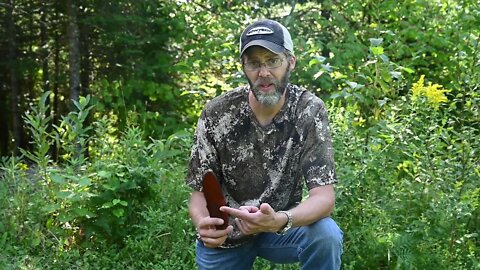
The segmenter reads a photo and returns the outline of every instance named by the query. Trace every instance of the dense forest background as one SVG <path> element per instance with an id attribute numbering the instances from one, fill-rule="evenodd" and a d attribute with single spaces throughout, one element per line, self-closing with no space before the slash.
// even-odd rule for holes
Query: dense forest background
<path id="1" fill-rule="evenodd" d="M 206 101 L 245 82 L 238 57 L 238 40 L 243 28 L 255 19 L 270 18 L 283 22 L 292 34 L 297 62 L 291 81 L 308 89 L 326 101 L 329 110 L 340 182 L 337 186 L 337 204 L 334 218 L 345 232 L 343 269 L 480 269 L 480 170 L 479 166 L 480 100 L 480 4 L 477 0 L 333 1 L 215 1 L 194 0 L 94 1 L 88 0 L 42 1 L 0 1 L 0 122 L 3 126 L 0 132 L 0 269 L 194 269 L 194 229 L 189 221 L 186 207 L 189 191 L 183 184 L 195 123 Z M 273 265 L 259 258 L 254 269 L 299 269 L 298 265 L 289 266 Z"/>

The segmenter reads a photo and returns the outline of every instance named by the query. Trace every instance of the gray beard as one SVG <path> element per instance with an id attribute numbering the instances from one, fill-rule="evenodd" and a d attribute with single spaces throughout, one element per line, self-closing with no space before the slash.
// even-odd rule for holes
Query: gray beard
<path id="1" fill-rule="evenodd" d="M 247 79 L 249 82 L 253 94 L 256 99 L 263 105 L 271 107 L 275 106 L 280 100 L 285 91 L 287 86 L 289 82 L 290 72 L 287 66 L 287 71 L 281 79 L 280 81 L 274 78 L 270 79 L 259 79 L 253 84 L 247 76 Z M 275 89 L 273 92 L 267 93 L 264 92 L 259 89 L 260 84 L 265 84 L 270 83 L 274 85 Z"/>

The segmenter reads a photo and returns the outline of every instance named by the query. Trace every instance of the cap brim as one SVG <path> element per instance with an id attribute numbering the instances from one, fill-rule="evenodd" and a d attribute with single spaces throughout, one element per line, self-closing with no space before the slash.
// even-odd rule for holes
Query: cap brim
<path id="1" fill-rule="evenodd" d="M 260 46 L 265 48 L 273 52 L 278 54 L 283 52 L 285 49 L 285 48 L 279 45 L 269 41 L 263 40 L 253 40 L 244 46 L 243 50 L 241 52 L 240 56 L 244 55 L 243 54 L 249 47 L 254 46 Z"/>

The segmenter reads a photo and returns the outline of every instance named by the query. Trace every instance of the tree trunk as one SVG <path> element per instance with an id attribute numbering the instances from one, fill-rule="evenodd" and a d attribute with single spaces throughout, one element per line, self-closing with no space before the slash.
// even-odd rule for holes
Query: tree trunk
<path id="1" fill-rule="evenodd" d="M 81 64 L 80 78 L 81 84 L 81 95 L 86 97 L 89 93 L 90 75 L 90 44 L 88 24 L 84 23 L 84 19 L 86 15 L 85 7 L 83 7 L 83 10 L 80 10 L 80 17 L 79 15 L 80 21 L 79 25 L 80 27 L 80 42 Z M 90 113 L 85 120 L 84 124 L 87 126 L 90 126 L 92 117 Z M 89 157 L 88 146 L 85 150 L 85 156 Z M 94 131 L 91 130 L 89 132 L 91 136 Z"/>
<path id="2" fill-rule="evenodd" d="M 42 72 L 43 92 L 48 92 L 50 89 L 50 83 L 48 63 L 48 52 L 50 51 L 48 45 L 47 12 L 48 8 L 47 3 L 43 2 L 42 3 L 41 9 L 40 30 L 41 46 Z M 45 101 L 49 104 L 49 98 Z"/>
<path id="3" fill-rule="evenodd" d="M 53 107 L 52 105 L 53 116 L 52 125 L 59 125 L 59 117 L 60 113 L 59 108 L 59 94 L 60 72 L 60 34 L 58 29 L 53 30 L 54 40 L 54 66 L 53 73 L 54 71 L 53 77 L 54 81 L 53 82 Z M 55 5 L 55 10 L 53 24 L 58 25 L 60 24 L 59 17 L 59 11 L 58 2 Z M 52 157 L 53 161 L 58 161 L 58 148 L 53 146 Z"/>
<path id="4" fill-rule="evenodd" d="M 81 19 L 80 24 L 80 35 L 81 69 L 80 73 L 81 89 L 81 95 L 86 97 L 89 93 L 90 75 L 91 70 L 90 69 L 90 47 L 89 30 L 87 24 L 83 23 Z M 82 11 L 79 18 L 84 19 L 86 15 L 84 10 Z"/>
<path id="5" fill-rule="evenodd" d="M 50 50 L 48 40 L 47 13 L 49 9 L 48 2 L 41 2 L 41 8 L 40 31 L 41 47 L 42 71 L 43 93 L 50 91 L 50 84 L 49 61 L 49 52 Z M 52 110 L 51 102 L 48 96 L 45 102 L 47 107 L 48 105 L 48 109 L 46 112 L 46 117 L 50 116 L 54 113 Z M 53 127 L 51 121 L 47 127 L 47 132 L 51 134 Z M 53 156 L 55 153 L 55 147 L 50 147 L 50 156 Z"/>
<path id="6" fill-rule="evenodd" d="M 16 28 L 14 14 L 15 4 L 15 0 L 10 0 L 6 6 L 6 10 L 8 46 L 8 53 L 10 80 L 10 88 L 11 92 L 10 101 L 11 114 L 12 118 L 11 126 L 11 130 L 13 142 L 13 154 L 18 156 L 19 152 L 19 148 L 21 144 L 21 121 L 19 109 L 19 83 L 17 71 L 14 64 L 17 60 Z"/>
<path id="7" fill-rule="evenodd" d="M 76 0 L 66 0 L 67 7 L 68 19 L 68 28 L 67 28 L 69 44 L 69 62 L 70 76 L 69 80 L 70 84 L 70 99 L 77 101 L 79 100 L 80 92 L 80 45 L 79 30 L 77 14 L 78 14 L 78 8 Z"/>
<path id="8" fill-rule="evenodd" d="M 8 155 L 9 137 L 9 129 L 4 126 L 9 126 L 9 118 L 7 96 L 7 89 L 3 83 L 1 86 L 0 84 L 0 123 L 2 123 L 4 127 L 3 128 L 0 129 L 0 156 L 4 156 Z M 2 79 L 4 78 L 2 75 Z"/>
<path id="9" fill-rule="evenodd" d="M 43 84 L 42 86 L 44 94 L 50 90 L 50 83 L 48 61 L 49 48 L 48 41 L 47 16 L 48 4 L 42 1 L 41 8 L 40 31 L 41 44 L 42 74 L 42 80 Z M 50 100 L 48 97 L 46 100 L 46 105 L 50 105 Z M 51 115 L 51 107 L 46 114 Z M 51 126 L 48 130 L 50 131 Z"/>
<path id="10" fill-rule="evenodd" d="M 322 5 L 321 16 L 325 21 L 329 21 L 331 18 L 331 7 L 327 5 L 325 5 L 325 1 L 321 1 Z M 328 47 L 327 46 L 323 46 L 322 52 L 322 56 L 326 58 L 329 58 L 330 56 L 330 51 Z M 328 30 L 323 32 L 325 32 L 324 36 L 325 35 L 329 35 L 323 38 L 324 44 L 327 44 L 328 42 L 331 38 L 331 34 L 327 34 L 330 33 L 332 33 Z"/>

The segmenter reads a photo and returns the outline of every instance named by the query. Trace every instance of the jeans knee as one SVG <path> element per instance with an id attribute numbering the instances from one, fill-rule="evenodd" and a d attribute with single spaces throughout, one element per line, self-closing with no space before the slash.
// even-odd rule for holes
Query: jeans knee
<path id="1" fill-rule="evenodd" d="M 343 233 L 334 221 L 329 217 L 320 220 L 306 227 L 306 244 L 299 254 L 299 259 L 303 269 L 340 269 L 341 261 L 341 256 L 343 252 Z"/>
<path id="2" fill-rule="evenodd" d="M 312 240 L 312 244 L 321 245 L 324 249 L 328 246 L 334 249 L 341 248 L 343 241 L 343 233 L 332 218 L 327 217 L 316 222 L 310 225 L 308 232 L 309 236 L 308 238 Z"/>

